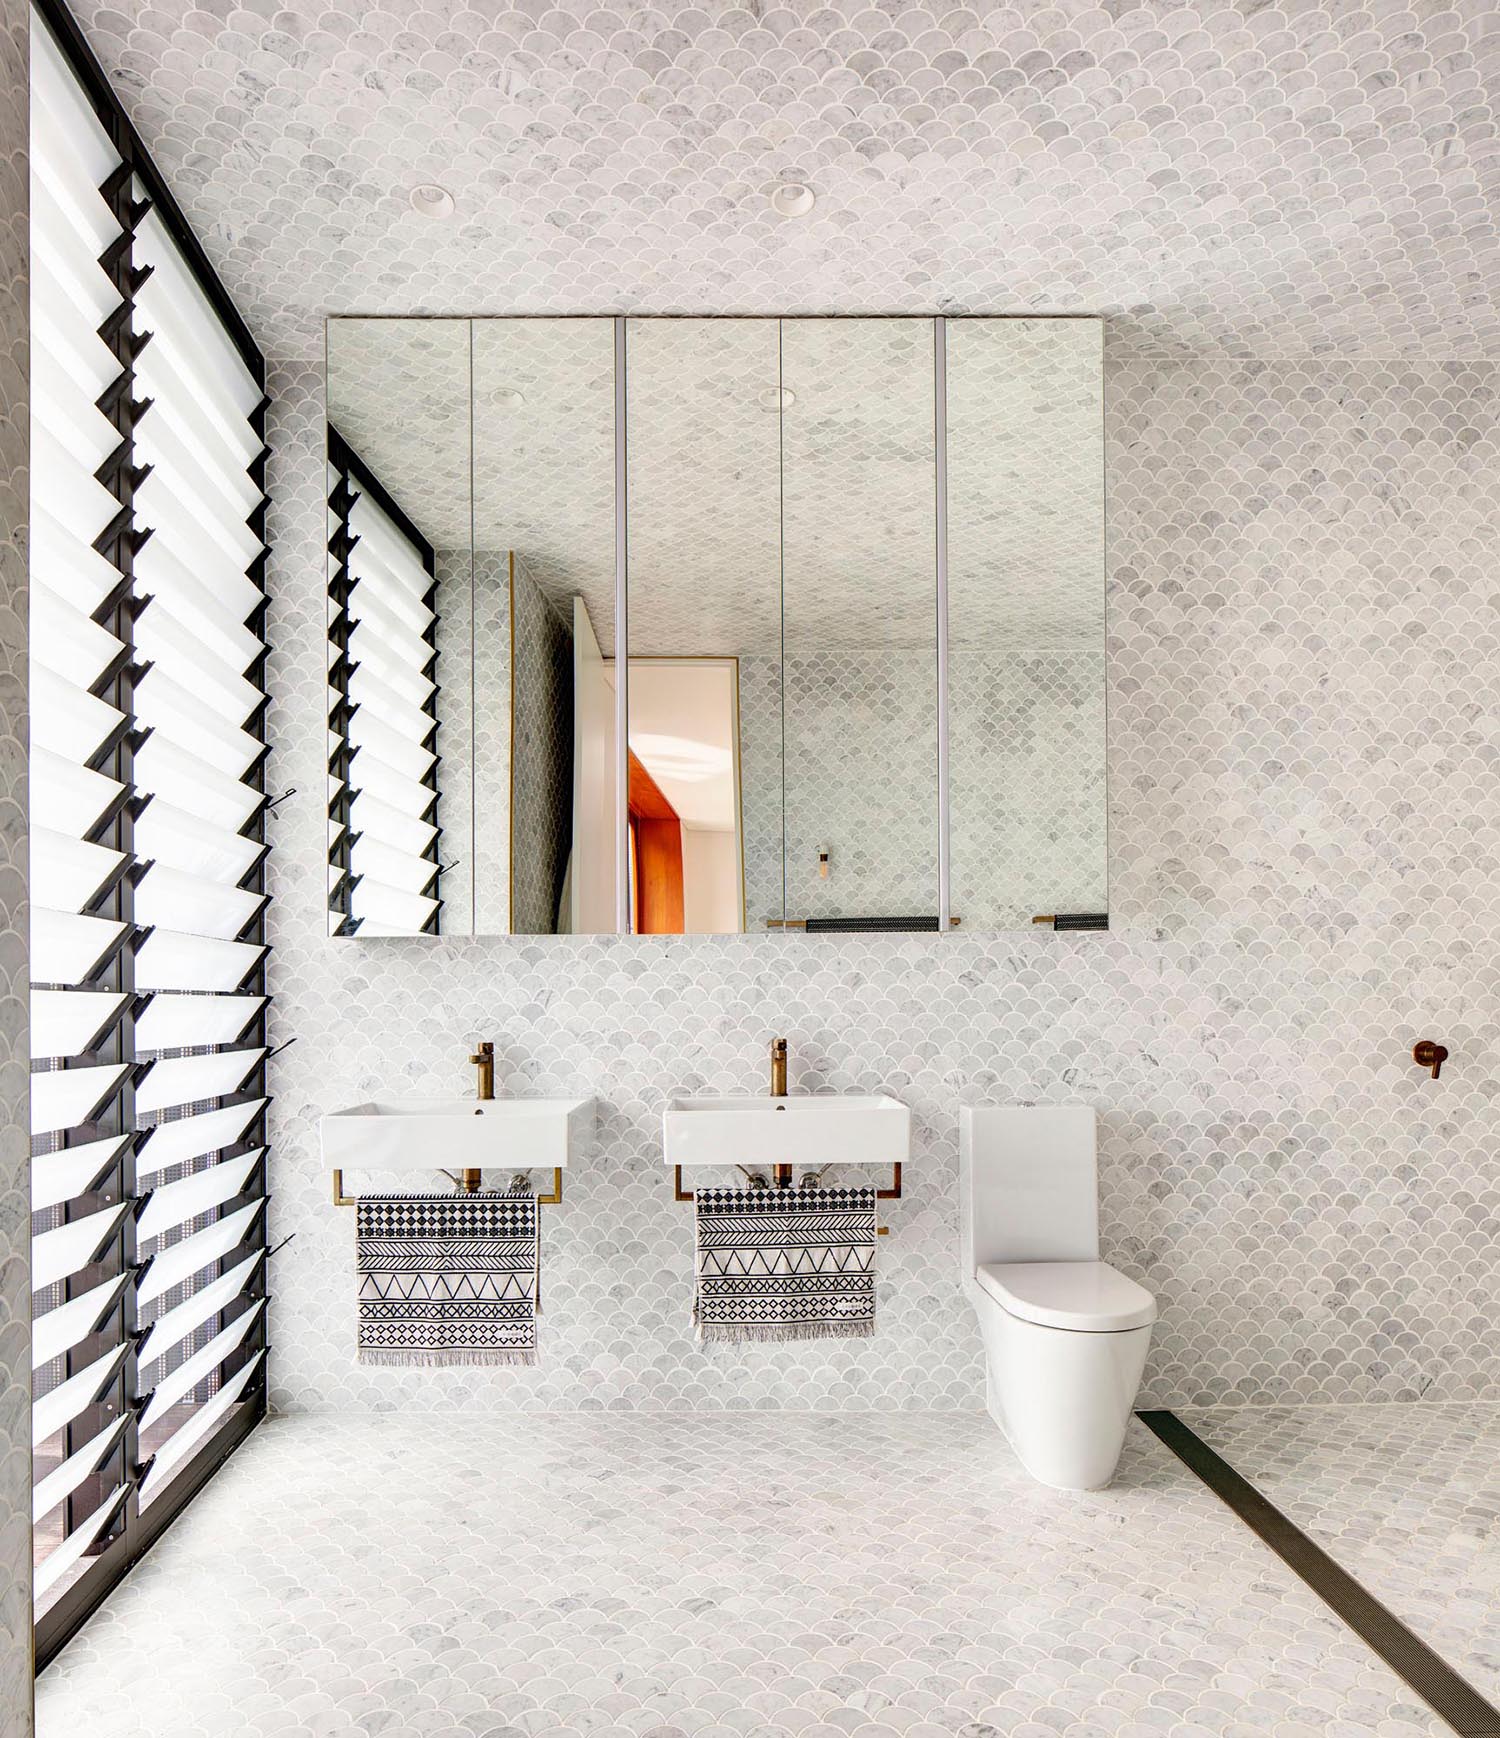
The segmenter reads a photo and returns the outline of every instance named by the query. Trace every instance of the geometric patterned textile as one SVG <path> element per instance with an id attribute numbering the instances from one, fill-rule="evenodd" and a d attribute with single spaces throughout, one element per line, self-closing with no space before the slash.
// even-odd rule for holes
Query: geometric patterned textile
<path id="1" fill-rule="evenodd" d="M 538 1209 L 534 1192 L 374 1196 L 357 1201 L 358 1361 L 364 1365 L 535 1365 L 539 1259 Z"/>
<path id="2" fill-rule="evenodd" d="M 696 1190 L 697 1253 L 694 1322 L 702 1341 L 782 1341 L 873 1336 L 875 1328 L 874 1258 L 876 1231 L 876 1197 L 874 1187 L 747 1190 L 705 1189 Z"/>

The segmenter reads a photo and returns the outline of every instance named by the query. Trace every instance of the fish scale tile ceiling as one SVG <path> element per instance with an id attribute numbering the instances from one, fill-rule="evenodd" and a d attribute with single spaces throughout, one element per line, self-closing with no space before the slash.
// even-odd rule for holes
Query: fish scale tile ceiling
<path id="1" fill-rule="evenodd" d="M 271 354 L 313 358 L 327 311 L 1095 312 L 1111 316 L 1111 346 L 1128 355 L 1477 357 L 1499 354 L 1500 9 L 1494 2 L 1344 5 L 1240 3 L 942 7 L 490 6 L 158 5 L 75 0 L 74 10 L 225 281 Z M 784 180 L 809 181 L 819 197 L 811 216 L 787 221 L 770 211 L 767 189 Z M 414 213 L 408 193 L 423 180 L 449 188 L 458 211 L 444 223 Z"/>

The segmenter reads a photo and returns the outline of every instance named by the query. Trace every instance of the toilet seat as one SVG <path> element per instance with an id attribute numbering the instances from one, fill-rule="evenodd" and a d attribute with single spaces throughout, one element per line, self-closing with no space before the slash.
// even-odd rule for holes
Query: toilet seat
<path id="1" fill-rule="evenodd" d="M 1117 1332 L 1149 1326 L 1157 1319 L 1156 1301 L 1150 1292 L 1106 1263 L 1094 1261 L 981 1264 L 975 1273 L 979 1286 L 1011 1316 L 1041 1326 L 1075 1332 L 1098 1333 Z"/>

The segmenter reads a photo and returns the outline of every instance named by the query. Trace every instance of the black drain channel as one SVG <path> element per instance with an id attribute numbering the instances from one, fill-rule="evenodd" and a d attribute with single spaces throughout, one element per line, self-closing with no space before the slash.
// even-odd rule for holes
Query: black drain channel
<path id="1" fill-rule="evenodd" d="M 1140 1420 L 1341 1618 L 1432 1710 L 1464 1738 L 1500 1738 L 1500 1711 L 1478 1694 L 1462 1677 L 1315 1543 L 1174 1413 L 1168 1410 L 1139 1411 Z"/>

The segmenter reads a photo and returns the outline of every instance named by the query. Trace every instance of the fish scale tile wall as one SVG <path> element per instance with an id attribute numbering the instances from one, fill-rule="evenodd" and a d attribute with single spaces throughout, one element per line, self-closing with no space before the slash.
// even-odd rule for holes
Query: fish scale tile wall
<path id="1" fill-rule="evenodd" d="M 1063 0 L 1053 6 L 912 4 L 639 6 L 533 0 L 514 6 L 330 6 L 311 0 L 122 9 L 109 0 L 77 0 L 76 11 L 209 251 L 272 355 L 313 356 L 323 309 L 366 311 L 1086 311 L 1113 315 L 1119 349 L 1133 353 L 1477 355 L 1500 340 L 1496 40 L 1491 0 L 1369 0 L 1364 6 Z M 788 178 L 813 182 L 820 200 L 811 218 L 788 224 L 770 212 L 767 189 Z M 422 177 L 449 185 L 460 198 L 456 219 L 437 225 L 411 212 L 406 195 Z"/>
<path id="2" fill-rule="evenodd" d="M 276 1037 L 299 1039 L 276 1063 L 273 1196 L 274 1277 L 272 1398 L 279 1408 L 975 1408 L 983 1393 L 978 1338 L 956 1284 L 956 1119 L 961 1102 L 1085 1099 L 1101 1108 L 1104 1253 L 1159 1294 L 1163 1307 L 1143 1396 L 1151 1404 L 1500 1398 L 1500 1192 L 1494 1058 L 1500 1038 L 1500 829 L 1495 801 L 1500 422 L 1495 364 L 1287 361 L 1269 364 L 1130 362 L 1109 370 L 1112 933 L 938 938 L 560 938 L 341 945 L 324 938 L 320 900 L 323 665 L 320 370 L 292 363 L 273 371 L 272 780 L 307 793 L 277 809 Z M 536 1371 L 364 1371 L 355 1364 L 351 1216 L 333 1207 L 316 1143 L 319 1113 L 375 1093 L 470 1090 L 469 1041 L 496 1039 L 498 1091 L 595 1093 L 599 1146 L 567 1179 L 564 1204 L 544 1210 L 544 1352 Z M 880 1333 L 868 1343 L 701 1349 L 688 1328 L 692 1227 L 660 1161 L 659 1110 L 670 1092 L 761 1090 L 770 1034 L 791 1037 L 794 1085 L 897 1092 L 915 1110 L 914 1157 L 880 1251 Z M 1453 1052 L 1437 1084 L 1412 1065 L 1409 1046 L 1428 1035 Z"/>

